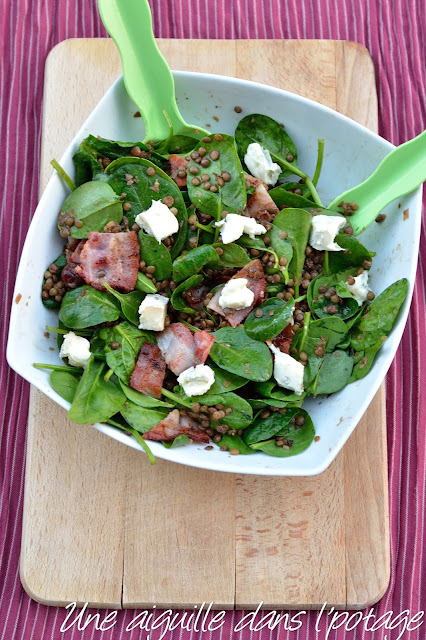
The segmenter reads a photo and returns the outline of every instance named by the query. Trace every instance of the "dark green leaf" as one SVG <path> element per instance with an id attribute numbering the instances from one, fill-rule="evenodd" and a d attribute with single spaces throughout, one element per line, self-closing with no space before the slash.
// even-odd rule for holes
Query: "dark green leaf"
<path id="1" fill-rule="evenodd" d="M 187 279 L 200 271 L 204 266 L 208 265 L 212 268 L 219 267 L 220 263 L 219 257 L 217 253 L 211 245 L 203 245 L 192 250 L 176 259 L 173 264 L 173 280 L 177 283 Z"/>
<path id="2" fill-rule="evenodd" d="M 155 279 L 158 281 L 168 280 L 170 278 L 172 270 L 172 262 L 170 253 L 164 244 L 158 242 L 156 238 L 145 233 L 141 230 L 138 235 L 140 246 L 140 259 L 145 262 L 147 266 L 151 266 L 155 267 Z"/>
<path id="3" fill-rule="evenodd" d="M 104 376 L 107 370 L 107 366 L 104 362 L 97 360 L 92 356 L 89 361 L 78 384 L 75 394 L 74 399 L 68 414 L 69 419 L 80 424 L 87 424 L 99 422 L 105 422 L 120 410 L 126 398 L 118 384 L 114 379 L 105 380 Z"/>
<path id="4" fill-rule="evenodd" d="M 274 380 L 268 380 L 264 382 L 259 382 L 254 385 L 255 390 L 262 396 L 267 399 L 272 399 L 284 402 L 288 405 L 299 406 L 303 397 L 283 388 L 279 387 Z"/>
<path id="5" fill-rule="evenodd" d="M 194 309 L 188 307 L 186 300 L 182 297 L 182 293 L 194 287 L 199 284 L 203 281 L 204 277 L 203 275 L 194 275 L 189 278 L 181 283 L 173 292 L 171 298 L 171 303 L 174 309 L 188 313 L 195 313 Z"/>
<path id="6" fill-rule="evenodd" d="M 329 252 L 329 267 L 331 272 L 334 273 L 345 270 L 350 267 L 362 267 L 364 260 L 370 260 L 375 254 L 375 252 L 371 252 L 365 248 L 357 238 L 344 233 L 341 233 L 336 236 L 335 241 L 339 246 L 345 249 L 344 251 L 337 251 Z"/>
<path id="7" fill-rule="evenodd" d="M 100 174 L 102 173 L 102 168 L 95 155 L 93 155 L 82 142 L 78 151 L 74 154 L 73 159 L 76 171 L 76 177 L 75 182 L 77 187 L 96 178 Z"/>
<path id="8" fill-rule="evenodd" d="M 164 160 L 154 152 L 146 145 L 142 142 L 129 142 L 115 141 L 91 135 L 85 138 L 82 144 L 87 151 L 92 153 L 96 157 L 108 158 L 112 160 L 125 157 L 133 157 L 131 153 L 132 148 L 138 146 L 145 154 L 149 154 L 151 161 L 157 163 L 162 167 Z"/>
<path id="9" fill-rule="evenodd" d="M 268 232 L 269 237 L 271 242 L 270 246 L 276 253 L 279 259 L 284 257 L 287 259 L 286 268 L 290 265 L 293 257 L 293 249 L 292 244 L 290 240 L 286 238 L 282 238 L 281 235 L 286 233 L 274 224 L 272 224 Z"/>
<path id="10" fill-rule="evenodd" d="M 264 342 L 275 337 L 290 323 L 293 316 L 294 308 L 294 298 L 287 301 L 273 297 L 268 299 L 255 309 L 251 311 L 244 324 L 244 330 L 250 338 Z M 262 316 L 258 316 L 261 310 Z"/>
<path id="11" fill-rule="evenodd" d="M 120 223 L 123 216 L 123 209 L 118 197 L 110 186 L 106 182 L 96 181 L 92 181 L 83 184 L 70 193 L 63 204 L 59 218 L 58 228 L 62 229 L 64 225 L 64 221 L 67 217 L 71 217 L 82 222 L 82 226 L 79 228 L 74 225 L 70 226 L 70 235 L 75 238 L 79 239 L 88 237 L 89 232 L 94 231 L 102 232 L 105 226 L 108 222 L 113 221 Z"/>
<path id="12" fill-rule="evenodd" d="M 309 238 L 310 231 L 312 223 L 312 215 L 303 209 L 284 209 L 278 213 L 274 219 L 274 225 L 286 233 L 293 247 L 293 257 L 288 267 L 289 276 L 294 279 L 296 285 L 299 285 L 306 256 L 305 251 Z"/>
<path id="13" fill-rule="evenodd" d="M 168 410 L 153 409 L 149 409 L 145 407 L 142 407 L 128 400 L 126 400 L 120 411 L 121 414 L 129 425 L 135 429 L 140 433 L 144 434 L 164 419 L 168 414 Z"/>
<path id="14" fill-rule="evenodd" d="M 209 390 L 209 395 L 217 395 L 227 393 L 240 388 L 247 384 L 248 380 L 247 379 L 222 369 L 210 360 L 206 363 L 213 369 L 215 376 L 215 382 Z"/>
<path id="15" fill-rule="evenodd" d="M 205 190 L 202 183 L 198 185 L 193 185 L 192 180 L 188 180 L 188 193 L 194 206 L 201 211 L 212 216 L 215 220 L 219 221 L 221 211 L 225 210 L 231 213 L 242 213 L 246 205 L 246 191 L 244 175 L 236 150 L 234 137 L 224 134 L 215 134 L 220 136 L 220 141 L 211 136 L 212 143 L 200 142 L 197 148 L 204 147 L 207 151 L 205 157 L 211 163 L 206 167 L 202 167 L 191 158 L 188 168 L 188 176 L 192 167 L 195 166 L 199 171 L 198 175 L 206 173 L 209 177 L 209 183 L 218 187 L 218 191 Z M 217 185 L 216 176 L 220 176 L 224 172 L 228 172 L 231 178 L 228 182 L 224 182 L 223 186 Z M 211 160 L 210 153 L 216 149 L 220 154 L 218 160 Z"/>
<path id="16" fill-rule="evenodd" d="M 120 380 L 120 385 L 128 400 L 137 405 L 142 407 L 149 408 L 155 408 L 160 407 L 169 408 L 173 406 L 172 404 L 163 401 L 159 399 L 148 396 L 126 385 Z"/>
<path id="17" fill-rule="evenodd" d="M 334 317 L 326 317 L 318 320 L 312 320 L 309 325 L 308 337 L 316 339 L 317 343 L 321 338 L 325 338 L 327 343 L 326 346 L 326 351 L 333 351 L 336 346 L 342 341 L 346 334 L 347 330 L 346 324 L 344 323 L 342 319 Z"/>
<path id="18" fill-rule="evenodd" d="M 190 438 L 187 436 L 183 434 L 182 434 L 178 436 L 171 442 L 163 442 L 164 447 L 169 449 L 178 447 L 183 446 L 192 442 Z"/>
<path id="19" fill-rule="evenodd" d="M 358 324 L 353 328 L 351 342 L 353 349 L 357 351 L 363 351 L 375 345 L 381 340 L 382 336 L 388 336 L 395 322 L 401 307 L 406 297 L 408 290 L 408 281 L 404 278 L 392 284 L 368 305 L 369 311 L 364 314 Z"/>
<path id="20" fill-rule="evenodd" d="M 229 267 L 243 267 L 251 261 L 247 254 L 242 247 L 234 243 L 225 244 L 221 243 L 214 243 L 212 247 L 221 249 L 223 253 L 220 256 L 220 268 Z"/>
<path id="21" fill-rule="evenodd" d="M 224 328 L 214 332 L 215 342 L 212 346 L 210 353 L 210 358 L 219 366 L 223 369 L 247 379 L 257 381 L 268 380 L 272 374 L 272 358 L 268 347 L 263 343 L 249 338 L 242 327 L 235 328 Z"/>
<path id="22" fill-rule="evenodd" d="M 126 193 L 126 202 L 131 203 L 131 209 L 125 213 L 131 227 L 134 223 L 136 216 L 140 213 L 148 210 L 152 204 L 152 200 L 162 200 L 167 196 L 172 196 L 174 200 L 173 206 L 178 210 L 177 218 L 180 225 L 184 225 L 187 218 L 186 208 L 180 191 L 175 182 L 160 168 L 148 160 L 140 158 L 120 158 L 108 165 L 105 171 L 110 177 L 108 182 L 117 194 Z M 146 174 L 148 168 L 153 168 L 156 172 L 152 175 Z M 132 184 L 128 185 L 126 175 L 132 175 Z"/>
<path id="23" fill-rule="evenodd" d="M 72 403 L 74 398 L 79 381 L 79 377 L 71 373 L 64 371 L 53 370 L 50 376 L 50 382 L 52 387 L 61 397 L 65 398 L 68 402 Z"/>
<path id="24" fill-rule="evenodd" d="M 357 362 L 355 362 L 350 380 L 348 382 L 353 382 L 362 378 L 366 376 L 369 372 L 373 364 L 376 355 L 386 340 L 386 336 L 382 336 L 376 344 L 368 348 L 364 351 L 359 354 L 363 357 L 358 357 Z"/>
<path id="25" fill-rule="evenodd" d="M 272 438 L 280 432 L 284 428 L 290 424 L 291 419 L 299 413 L 299 409 L 295 408 L 287 408 L 286 413 L 272 412 L 267 418 L 257 417 L 249 427 L 245 429 L 243 436 L 245 442 L 249 445 Z"/>
<path id="26" fill-rule="evenodd" d="M 154 342 L 154 339 L 151 333 L 139 329 L 129 322 L 124 321 L 112 327 L 101 329 L 99 333 L 101 339 L 105 340 L 105 349 L 106 361 L 108 365 L 114 372 L 120 380 L 127 384 L 133 371 L 141 346 L 145 341 Z M 119 345 L 117 349 L 112 349 L 111 343 L 116 343 Z"/>
<path id="27" fill-rule="evenodd" d="M 344 351 L 337 350 L 331 353 L 327 353 L 323 359 L 315 385 L 313 395 L 335 393 L 347 385 L 350 379 L 353 367 L 353 357 L 349 355 Z"/>
<path id="28" fill-rule="evenodd" d="M 297 172 L 298 167 L 297 158 L 297 150 L 294 143 L 283 127 L 274 120 L 265 115 L 255 114 L 250 114 L 243 118 L 238 124 L 235 133 L 235 137 L 238 149 L 238 154 L 243 162 L 249 144 L 256 142 L 263 148 L 270 152 L 272 160 L 280 165 L 282 170 L 280 178 Z M 286 159 L 290 154 L 294 159 L 290 162 Z"/>
<path id="29" fill-rule="evenodd" d="M 211 406 L 222 404 L 225 410 L 231 407 L 232 411 L 219 420 L 215 421 L 211 419 L 211 425 L 214 429 L 220 424 L 226 424 L 231 429 L 243 429 L 249 425 L 253 418 L 252 408 L 246 400 L 233 392 L 214 395 L 209 393 L 201 396 L 193 396 L 191 399 L 193 403 L 198 402 L 202 405 Z"/>
<path id="30" fill-rule="evenodd" d="M 269 194 L 278 207 L 299 208 L 304 209 L 318 207 L 312 200 L 305 196 L 293 193 L 286 188 L 285 185 L 280 185 L 269 191 Z M 297 184 L 296 188 L 301 188 L 302 185 Z M 306 190 L 308 196 L 310 190 Z"/>
<path id="31" fill-rule="evenodd" d="M 147 293 L 157 293 L 157 289 L 153 283 L 146 275 L 141 272 L 138 272 L 137 282 L 136 283 L 135 288 L 140 291 Z"/>
<path id="32" fill-rule="evenodd" d="M 121 309 L 121 314 L 124 319 L 126 319 L 136 325 L 139 325 L 139 315 L 138 310 L 141 303 L 145 296 L 141 291 L 136 290 L 126 294 L 122 294 L 116 291 L 105 282 L 104 285 L 107 290 L 119 301 Z"/>
<path id="33" fill-rule="evenodd" d="M 237 449 L 241 455 L 247 455 L 255 453 L 251 448 L 247 446 L 241 437 L 237 435 L 231 436 L 226 433 L 222 435 L 221 441 L 217 445 L 218 447 L 227 446 L 229 451 L 233 449 Z"/>
<path id="34" fill-rule="evenodd" d="M 304 416 L 305 420 L 304 425 L 300 427 L 290 424 L 286 425 L 276 434 L 285 438 L 292 443 L 289 449 L 285 449 L 281 447 L 276 446 L 274 438 L 265 442 L 261 442 L 251 445 L 252 450 L 261 451 L 267 454 L 277 457 L 288 457 L 296 455 L 300 453 L 309 447 L 313 440 L 315 435 L 315 429 L 309 414 L 305 411 L 299 408 L 298 415 Z"/>
<path id="35" fill-rule="evenodd" d="M 67 327 L 74 329 L 80 329 L 100 324 L 104 322 L 108 322 L 117 320 L 120 314 L 120 304 L 112 295 L 106 292 L 99 291 L 88 285 L 84 285 L 73 290 L 68 291 L 64 296 L 59 313 L 59 320 Z"/>

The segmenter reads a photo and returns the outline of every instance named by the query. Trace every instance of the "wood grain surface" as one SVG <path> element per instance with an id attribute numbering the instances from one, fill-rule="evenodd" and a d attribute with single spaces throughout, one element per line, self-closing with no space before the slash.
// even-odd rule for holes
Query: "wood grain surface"
<path id="1" fill-rule="evenodd" d="M 21 564 L 21 580 L 28 594 L 42 603 L 62 606 L 74 601 L 100 607 L 186 607 L 213 600 L 215 608 L 256 608 L 262 600 L 264 608 L 319 608 L 326 600 L 329 606 L 360 608 L 380 599 L 389 581 L 389 539 L 385 410 L 384 385 L 335 462 L 318 477 L 293 479 L 240 476 L 202 471 L 158 460 L 154 469 L 148 465 L 145 456 L 110 439 L 88 426 L 70 424 L 64 411 L 33 388 L 31 392 Z M 328 41 L 205 41 L 159 40 L 159 45 L 172 68 L 218 73 L 263 82 L 304 95 L 351 117 L 377 131 L 377 105 L 373 65 L 365 48 L 355 43 Z M 51 175 L 50 158 L 60 157 L 75 133 L 120 71 L 120 60 L 111 39 L 67 40 L 53 49 L 46 63 L 41 178 L 42 189 Z"/>

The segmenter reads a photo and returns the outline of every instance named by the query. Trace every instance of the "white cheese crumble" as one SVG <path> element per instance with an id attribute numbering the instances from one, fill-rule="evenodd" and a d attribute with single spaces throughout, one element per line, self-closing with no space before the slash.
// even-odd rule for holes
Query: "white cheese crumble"
<path id="1" fill-rule="evenodd" d="M 214 371 L 208 365 L 200 364 L 194 367 L 191 367 L 182 372 L 177 379 L 178 382 L 182 387 L 187 396 L 196 396 L 205 394 L 214 383 L 215 379 Z"/>
<path id="2" fill-rule="evenodd" d="M 67 357 L 70 365 L 77 367 L 84 367 L 87 365 L 91 355 L 90 348 L 90 342 L 85 338 L 77 335 L 72 331 L 64 335 L 64 339 L 59 354 L 61 358 Z"/>
<path id="3" fill-rule="evenodd" d="M 251 143 L 248 147 L 244 159 L 244 161 L 251 174 L 255 177 L 261 180 L 268 185 L 273 185 L 276 183 L 281 172 L 281 168 L 277 163 L 273 163 L 270 153 L 267 149 L 262 148 L 259 143 Z"/>
<path id="4" fill-rule="evenodd" d="M 168 298 L 159 294 L 147 294 L 139 307 L 140 320 L 138 328 L 155 331 L 160 331 L 164 330 L 165 324 L 165 320 L 167 313 L 167 307 L 169 300 Z"/>
<path id="5" fill-rule="evenodd" d="M 347 287 L 350 292 L 358 303 L 360 307 L 366 299 L 369 291 L 368 284 L 368 271 L 365 270 L 358 276 L 354 278 L 355 281 L 353 285 L 347 283 Z"/>
<path id="6" fill-rule="evenodd" d="M 159 200 L 152 200 L 152 205 L 148 210 L 140 213 L 136 216 L 135 221 L 146 233 L 156 238 L 159 243 L 165 238 L 177 232 L 179 228 L 178 221 L 176 217 L 164 203 Z"/>
<path id="7" fill-rule="evenodd" d="M 266 233 L 266 228 L 260 224 L 253 218 L 237 214 L 227 214 L 224 220 L 215 223 L 215 226 L 220 227 L 223 244 L 228 244 L 237 240 L 245 233 L 249 235 L 249 237 L 253 239 L 256 235 L 260 235 Z"/>
<path id="8" fill-rule="evenodd" d="M 304 389 L 303 383 L 304 371 L 304 367 L 301 362 L 297 361 L 289 355 L 282 352 L 274 345 L 268 341 L 268 345 L 274 355 L 274 377 L 279 386 L 294 391 L 296 395 L 301 395 Z"/>
<path id="9" fill-rule="evenodd" d="M 254 298 L 254 292 L 247 287 L 248 281 L 246 278 L 232 278 L 226 283 L 221 292 L 218 302 L 221 307 L 238 310 L 244 309 L 252 305 Z"/>
<path id="10" fill-rule="evenodd" d="M 346 219 L 339 216 L 330 216 L 318 214 L 312 218 L 312 226 L 310 234 L 309 244 L 315 249 L 323 251 L 341 251 L 344 249 L 333 241 L 337 233 L 346 225 Z"/>

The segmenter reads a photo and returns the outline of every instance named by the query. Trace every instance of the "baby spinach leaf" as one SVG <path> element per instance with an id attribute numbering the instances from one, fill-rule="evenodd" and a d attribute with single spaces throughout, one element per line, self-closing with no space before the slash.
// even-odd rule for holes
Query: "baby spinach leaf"
<path id="1" fill-rule="evenodd" d="M 222 254 L 219 256 L 220 260 L 220 268 L 229 267 L 243 267 L 251 261 L 247 254 L 242 247 L 234 243 L 225 244 L 221 243 L 215 243 L 212 245 L 214 248 L 218 248 L 222 250 Z"/>
<path id="2" fill-rule="evenodd" d="M 73 290 L 68 291 L 64 296 L 59 313 L 59 320 L 67 327 L 73 329 L 80 329 L 100 324 L 104 322 L 108 322 L 117 320 L 120 314 L 120 305 L 110 293 L 99 291 L 88 285 L 84 285 Z"/>
<path id="3" fill-rule="evenodd" d="M 247 235 L 243 235 L 237 242 L 239 246 L 255 249 L 259 250 L 259 251 L 271 253 L 275 259 L 275 266 L 276 270 L 279 266 L 279 260 L 277 254 L 273 248 L 267 248 L 263 240 L 259 238 L 251 238 Z"/>
<path id="4" fill-rule="evenodd" d="M 293 256 L 288 268 L 289 276 L 294 279 L 297 288 L 300 283 L 301 277 L 306 256 L 305 251 L 309 238 L 310 231 L 312 223 L 312 215 L 303 209 L 284 209 L 278 213 L 274 219 L 274 225 L 280 229 L 286 232 L 293 248 Z"/>
<path id="5" fill-rule="evenodd" d="M 145 293 L 157 293 L 157 289 L 153 283 L 146 275 L 139 271 L 138 273 L 137 281 L 135 287 L 136 289 Z"/>
<path id="6" fill-rule="evenodd" d="M 168 143 L 167 150 L 167 154 L 181 154 L 190 153 L 198 144 L 198 139 L 183 135 L 176 135 L 172 136 Z"/>
<path id="7" fill-rule="evenodd" d="M 324 295 L 320 295 L 317 301 L 314 301 L 311 308 L 312 310 L 318 318 L 333 317 L 347 319 L 357 313 L 359 307 L 357 301 L 353 298 L 341 298 L 344 300 L 344 304 L 340 305 L 340 304 L 333 305 L 337 311 L 333 314 L 329 314 L 327 310 L 329 306 L 333 304 L 330 300 L 326 299 Z"/>
<path id="8" fill-rule="evenodd" d="M 290 323 L 293 316 L 294 308 L 294 298 L 287 301 L 282 300 L 279 298 L 273 297 L 268 299 L 255 309 L 250 312 L 244 324 L 244 330 L 250 338 L 264 342 L 275 337 Z M 258 317 L 261 311 L 263 316 Z"/>
<path id="9" fill-rule="evenodd" d="M 337 350 L 331 353 L 327 353 L 323 359 L 313 390 L 313 395 L 334 393 L 340 390 L 348 384 L 350 379 L 353 367 L 353 357 L 348 354 L 344 351 Z"/>
<path id="10" fill-rule="evenodd" d="M 170 254 L 168 250 L 164 244 L 157 241 L 156 238 L 145 233 L 141 230 L 138 235 L 140 246 L 140 259 L 145 262 L 147 266 L 151 266 L 155 267 L 155 279 L 158 281 L 167 280 L 170 278 L 172 270 L 172 262 Z"/>
<path id="11" fill-rule="evenodd" d="M 254 386 L 257 393 L 267 399 L 272 399 L 285 402 L 287 406 L 291 404 L 293 406 L 299 406 L 305 394 L 299 395 L 278 386 L 275 380 L 268 380 L 263 382 L 257 382 Z"/>
<path id="12" fill-rule="evenodd" d="M 268 347 L 263 343 L 256 340 L 252 340 L 246 333 L 243 326 L 234 328 L 223 328 L 213 333 L 215 341 L 210 351 L 210 358 L 219 366 L 229 372 L 254 381 L 260 381 L 267 380 L 271 377 L 272 371 L 272 358 Z"/>
<path id="13" fill-rule="evenodd" d="M 355 325 L 352 331 L 351 344 L 352 348 L 357 351 L 363 351 L 377 344 L 383 336 L 388 336 L 395 322 L 400 309 L 406 297 L 408 290 L 408 280 L 404 278 L 392 284 L 375 299 L 369 304 L 366 311 L 357 325 Z"/>
<path id="14" fill-rule="evenodd" d="M 141 303 L 145 296 L 141 291 L 136 290 L 126 294 L 122 294 L 116 291 L 105 282 L 103 282 L 105 287 L 120 303 L 122 317 L 127 320 L 136 325 L 139 325 L 139 315 L 138 310 Z"/>
<path id="15" fill-rule="evenodd" d="M 221 211 L 225 210 L 232 213 L 242 213 L 246 205 L 246 191 L 244 175 L 238 155 L 233 137 L 225 134 L 215 134 L 209 143 L 201 141 L 195 149 L 205 148 L 207 152 L 204 156 L 210 163 L 207 167 L 203 167 L 191 158 L 188 167 L 188 175 L 191 175 L 191 168 L 196 167 L 199 173 L 188 180 L 188 193 L 193 205 L 198 209 L 219 221 Z M 193 184 L 202 174 L 207 174 L 209 178 L 208 183 L 218 188 L 216 192 L 203 188 L 205 183 Z M 225 181 L 222 186 L 217 181 L 217 177 L 221 176 L 223 172 L 229 173 L 231 177 L 229 181 Z M 213 151 L 219 151 L 219 157 L 214 161 L 211 156 Z"/>
<path id="16" fill-rule="evenodd" d="M 129 425 L 135 429 L 140 433 L 145 433 L 164 419 L 168 414 L 168 410 L 156 409 L 150 409 L 138 405 L 129 400 L 126 400 L 121 408 L 120 413 Z"/>
<path id="17" fill-rule="evenodd" d="M 186 241 L 188 228 L 188 214 L 187 210 L 181 212 L 180 208 L 178 211 L 177 217 L 179 224 L 179 230 L 174 238 L 174 243 L 171 249 L 170 254 L 172 261 L 178 256 L 184 247 Z"/>
<path id="18" fill-rule="evenodd" d="M 316 339 L 316 343 L 319 339 L 325 338 L 327 342 L 326 347 L 326 351 L 333 351 L 337 345 L 341 343 L 347 332 L 347 328 L 342 319 L 334 317 L 327 317 L 317 320 L 312 320 L 309 325 L 308 337 Z"/>
<path id="19" fill-rule="evenodd" d="M 111 378 L 106 381 L 104 377 L 107 370 L 107 366 L 103 361 L 95 360 L 92 355 L 78 384 L 72 404 L 68 414 L 69 419 L 79 424 L 88 424 L 98 422 L 105 422 L 120 410 L 126 398 L 119 386 L 117 381 Z"/>
<path id="20" fill-rule="evenodd" d="M 241 455 L 247 455 L 255 453 L 249 446 L 247 446 L 241 437 L 237 435 L 232 436 L 226 433 L 222 435 L 221 441 L 220 441 L 217 446 L 220 447 L 224 446 L 228 447 L 228 451 L 233 449 L 237 449 Z"/>
<path id="21" fill-rule="evenodd" d="M 229 408 L 233 410 L 218 421 L 211 420 L 211 425 L 214 429 L 220 424 L 226 424 L 231 429 L 243 429 L 250 424 L 253 418 L 252 408 L 246 400 L 235 393 L 231 392 L 227 393 L 215 395 L 209 393 L 201 396 L 192 396 L 192 402 L 198 402 L 202 405 L 211 406 L 218 404 L 222 404 L 225 411 Z"/>
<path id="22" fill-rule="evenodd" d="M 315 435 L 315 430 L 311 419 L 308 413 L 302 409 L 298 409 L 297 413 L 305 418 L 305 423 L 300 427 L 290 424 L 286 425 L 276 434 L 285 438 L 290 442 L 291 440 L 291 445 L 289 449 L 285 449 L 282 447 L 278 447 L 275 443 L 275 439 L 268 440 L 265 442 L 258 442 L 251 445 L 252 450 L 261 451 L 267 454 L 277 457 L 289 457 L 300 453 L 309 447 L 313 440 Z"/>
<path id="23" fill-rule="evenodd" d="M 192 442 L 190 438 L 186 435 L 185 434 L 181 434 L 175 438 L 172 442 L 164 442 L 163 440 L 163 446 L 168 449 L 186 445 Z"/>
<path id="24" fill-rule="evenodd" d="M 269 237 L 271 242 L 270 246 L 276 253 L 279 258 L 285 257 L 287 261 L 286 267 L 288 271 L 288 264 L 289 266 L 293 257 L 293 249 L 291 241 L 286 238 L 282 238 L 281 235 L 285 232 L 275 225 L 273 223 L 267 234 Z"/>
<path id="25" fill-rule="evenodd" d="M 350 380 L 349 381 L 350 383 L 360 379 L 366 376 L 369 372 L 373 364 L 375 357 L 377 353 L 380 349 L 387 338 L 383 335 L 378 341 L 378 342 L 359 354 L 363 357 L 358 357 L 356 363 L 354 359 L 354 365 Z"/>
<path id="26" fill-rule="evenodd" d="M 89 181 L 96 180 L 100 173 L 102 175 L 102 168 L 95 155 L 88 150 L 83 142 L 80 146 L 78 151 L 73 155 L 73 161 L 75 166 L 76 174 L 75 182 L 77 187 Z"/>
<path id="27" fill-rule="evenodd" d="M 53 370 L 50 376 L 50 382 L 52 387 L 58 394 L 72 404 L 74 398 L 79 381 L 79 377 L 73 374 L 66 371 Z"/>
<path id="28" fill-rule="evenodd" d="M 149 408 L 155 408 L 160 407 L 169 408 L 173 406 L 172 404 L 163 401 L 159 399 L 148 396 L 126 385 L 120 380 L 120 385 L 128 400 L 130 400 L 132 403 L 142 407 Z"/>
<path id="29" fill-rule="evenodd" d="M 209 395 L 217 395 L 227 393 L 240 388 L 247 384 L 248 380 L 247 379 L 222 369 L 209 359 L 206 363 L 213 369 L 215 376 L 215 382 L 209 390 Z"/>
<path id="30" fill-rule="evenodd" d="M 142 151 L 151 154 L 152 150 L 142 142 L 126 142 L 110 140 L 103 138 L 90 135 L 84 139 L 82 144 L 94 155 L 98 157 L 105 157 L 111 160 L 127 156 L 127 157 L 131 157 L 131 151 L 133 147 L 138 146 Z"/>
<path id="31" fill-rule="evenodd" d="M 267 409 L 268 407 L 281 408 L 285 408 L 289 405 L 286 401 L 276 400 L 269 398 L 267 399 L 257 398 L 255 399 L 247 399 L 247 402 L 251 405 L 253 409 L 260 410 Z"/>
<path id="32" fill-rule="evenodd" d="M 238 149 L 238 153 L 243 163 L 247 149 L 250 144 L 255 142 L 259 143 L 262 148 L 266 149 L 270 152 L 272 160 L 280 165 L 282 170 L 280 178 L 297 173 L 298 168 L 297 157 L 297 150 L 294 143 L 283 127 L 270 117 L 259 114 L 249 114 L 238 123 L 235 133 L 235 137 Z M 287 160 L 287 156 L 294 156 L 292 161 Z"/>
<path id="33" fill-rule="evenodd" d="M 101 339 L 105 340 L 105 353 L 108 366 L 112 369 L 119 379 L 128 384 L 135 365 L 138 354 L 142 345 L 145 341 L 154 342 L 154 339 L 150 333 L 139 329 L 129 322 L 125 321 L 112 327 L 101 329 L 99 334 Z M 119 346 L 114 349 L 110 345 L 116 342 Z"/>
<path id="34" fill-rule="evenodd" d="M 187 303 L 182 296 L 182 293 L 194 287 L 203 281 L 204 277 L 203 275 L 198 275 L 196 274 L 183 281 L 173 292 L 171 298 L 171 303 L 174 308 L 179 311 L 183 311 L 186 313 L 196 314 L 195 310 L 187 306 Z"/>
<path id="35" fill-rule="evenodd" d="M 357 238 L 344 233 L 341 233 L 336 236 L 335 241 L 345 251 L 335 251 L 329 252 L 329 268 L 332 274 L 346 269 L 349 267 L 362 267 L 364 260 L 369 260 L 376 255 L 375 252 L 371 252 L 363 246 Z"/>
<path id="36" fill-rule="evenodd" d="M 283 428 L 289 425 L 292 418 L 299 413 L 299 409 L 295 408 L 288 408 L 285 414 L 275 412 L 271 413 L 268 417 L 264 418 L 260 417 L 256 418 L 250 426 L 245 429 L 243 436 L 245 443 L 249 445 L 262 441 L 267 440 L 278 434 Z"/>
<path id="37" fill-rule="evenodd" d="M 299 208 L 306 209 L 304 208 L 312 209 L 315 205 L 312 200 L 305 196 L 296 194 L 290 191 L 283 185 L 279 185 L 269 191 L 269 194 L 278 207 Z M 303 185 L 296 184 L 295 188 L 299 188 Z M 309 190 L 306 189 L 307 195 L 309 195 Z"/>
<path id="38" fill-rule="evenodd" d="M 78 220 L 83 223 L 81 227 L 76 227 L 74 223 L 70 228 L 70 233 L 71 237 L 80 239 L 88 237 L 89 232 L 94 231 L 102 232 L 106 224 L 110 221 L 121 222 L 123 215 L 122 203 L 107 182 L 97 181 L 92 181 L 83 184 L 70 193 L 65 200 L 58 218 L 58 228 L 63 229 L 66 218 L 71 217 L 76 221 Z"/>
<path id="39" fill-rule="evenodd" d="M 126 157 L 115 160 L 105 168 L 105 173 L 109 175 L 109 184 L 117 194 L 126 193 L 126 202 L 131 203 L 131 209 L 125 213 L 131 227 L 134 223 L 136 216 L 141 212 L 146 211 L 152 206 L 152 200 L 163 200 L 167 195 L 174 198 L 173 206 L 178 210 L 177 217 L 179 224 L 183 226 L 187 216 L 186 209 L 181 192 L 174 181 L 160 168 L 147 159 Z M 147 170 L 152 174 L 152 169 L 156 170 L 153 175 L 148 175 Z M 131 180 L 127 180 L 127 176 L 132 176 Z"/>
<path id="40" fill-rule="evenodd" d="M 63 269 L 67 263 L 66 255 L 62 253 L 52 262 L 58 267 L 58 271 L 55 273 L 60 281 L 61 274 Z M 53 297 L 46 299 L 42 298 L 42 302 L 45 307 L 49 309 L 55 309 L 59 308 L 61 303 L 58 303 Z M 46 282 L 46 278 L 43 278 L 42 288 Z"/>
<path id="41" fill-rule="evenodd" d="M 215 250 L 211 245 L 204 245 L 193 249 L 184 255 L 177 257 L 173 263 L 173 280 L 177 283 L 187 279 L 200 271 L 204 266 L 208 265 L 212 268 L 218 268 L 220 264 L 219 256 Z"/>

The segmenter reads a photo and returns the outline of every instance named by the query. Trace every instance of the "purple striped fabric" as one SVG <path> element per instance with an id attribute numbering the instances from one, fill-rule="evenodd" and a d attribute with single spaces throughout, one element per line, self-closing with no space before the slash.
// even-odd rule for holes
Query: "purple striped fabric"
<path id="1" fill-rule="evenodd" d="M 1 114 L 0 133 L 8 157 L 2 168 L 4 189 L 1 196 L 1 241 L 2 280 L 4 284 L 2 320 L 0 331 L 2 343 L 0 377 L 2 426 L 1 430 L 0 579 L 0 640 L 23 639 L 134 639 L 148 637 L 142 630 L 125 631 L 135 612 L 119 611 L 115 627 L 108 631 L 73 629 L 62 635 L 59 628 L 67 613 L 63 610 L 45 607 L 30 600 L 21 587 L 18 571 L 22 512 L 28 385 L 8 368 L 4 356 L 15 273 L 29 221 L 37 203 L 41 125 L 41 111 L 44 63 L 47 54 L 54 45 L 67 38 L 106 36 L 93 0 L 1 0 L 0 5 Z M 426 20 L 426 1 L 419 0 L 151 0 L 156 35 L 160 37 L 199 38 L 317 38 L 355 40 L 367 46 L 375 62 L 380 108 L 380 134 L 396 144 L 401 143 L 426 129 L 426 57 L 424 31 Z M 420 252 L 420 262 L 411 313 L 402 343 L 387 379 L 392 570 L 389 590 L 374 609 L 377 616 L 391 610 L 396 614 L 408 609 L 414 614 L 426 606 L 426 454 L 425 430 L 426 402 L 422 389 L 426 382 L 426 320 L 426 248 L 423 228 Z M 316 612 L 307 615 L 299 632 L 285 631 L 283 624 L 273 631 L 265 630 L 251 635 L 267 638 L 325 638 L 325 631 L 315 631 Z M 229 612 L 222 630 L 202 636 L 224 639 L 246 636 L 250 632 L 232 633 L 242 614 Z M 374 634 L 359 629 L 355 631 L 332 631 L 328 638 L 371 638 Z M 390 632 L 382 628 L 374 633 L 376 639 L 397 638 L 400 628 Z M 425 625 L 403 635 L 404 639 L 426 638 Z M 199 634 L 177 631 L 165 635 L 190 640 Z M 150 637 L 156 639 L 161 633 L 157 629 Z"/>

